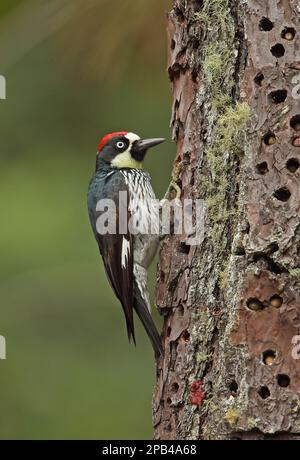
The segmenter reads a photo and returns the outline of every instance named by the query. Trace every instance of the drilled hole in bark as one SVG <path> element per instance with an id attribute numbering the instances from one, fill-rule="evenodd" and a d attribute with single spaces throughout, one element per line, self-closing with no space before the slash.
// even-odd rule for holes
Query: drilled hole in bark
<path id="1" fill-rule="evenodd" d="M 260 20 L 259 25 L 259 29 L 262 31 L 268 31 L 272 30 L 274 26 L 272 21 L 268 18 L 266 17 L 264 17 Z"/>
<path id="2" fill-rule="evenodd" d="M 279 386 L 285 388 L 289 386 L 290 382 L 290 377 L 288 375 L 284 374 L 278 374 L 277 377 L 277 382 Z"/>
<path id="3" fill-rule="evenodd" d="M 263 72 L 262 74 L 261 72 L 257 74 L 254 79 L 255 84 L 259 85 L 257 86 L 262 86 L 262 82 L 264 79 L 264 77 Z"/>
<path id="4" fill-rule="evenodd" d="M 232 380 L 229 385 L 229 389 L 231 392 L 236 394 L 238 390 L 238 385 L 236 381 L 234 380 Z"/>
<path id="5" fill-rule="evenodd" d="M 257 173 L 261 174 L 262 175 L 266 174 L 269 170 L 268 171 L 268 166 L 267 162 L 262 162 L 256 165 L 256 169 Z"/>
<path id="6" fill-rule="evenodd" d="M 178 248 L 178 252 L 188 255 L 190 250 L 191 246 L 186 244 L 182 242 L 183 243 L 180 243 Z"/>
<path id="7" fill-rule="evenodd" d="M 170 46 L 172 50 L 174 50 L 176 45 L 176 43 L 174 39 L 172 39 L 171 42 Z"/>
<path id="8" fill-rule="evenodd" d="M 190 334 L 186 329 L 184 332 L 183 330 L 182 337 L 185 342 L 188 342 L 190 338 Z"/>
<path id="9" fill-rule="evenodd" d="M 285 55 L 285 49 L 283 45 L 279 43 L 278 43 L 271 47 L 271 52 L 274 57 L 279 58 Z"/>
<path id="10" fill-rule="evenodd" d="M 167 399 L 167 404 L 169 404 L 169 406 L 172 402 L 171 398 L 169 396 Z"/>
<path id="11" fill-rule="evenodd" d="M 300 146 L 300 137 L 295 137 L 292 141 L 292 145 L 295 147 L 299 148 Z"/>
<path id="12" fill-rule="evenodd" d="M 175 7 L 174 10 L 175 15 L 176 15 L 179 22 L 183 22 L 185 18 L 184 19 L 184 15 L 183 12 L 179 9 L 181 8 Z"/>
<path id="13" fill-rule="evenodd" d="M 192 43 L 192 46 L 194 50 L 197 50 L 199 48 L 200 44 L 200 43 L 199 39 L 197 39 L 195 38 Z"/>
<path id="14" fill-rule="evenodd" d="M 192 80 L 195 84 L 196 83 L 198 82 L 198 70 L 194 69 L 191 74 Z"/>
<path id="15" fill-rule="evenodd" d="M 240 256 L 244 256 L 246 252 L 245 253 L 245 248 L 242 246 L 237 246 L 235 250 L 234 255 Z"/>
<path id="16" fill-rule="evenodd" d="M 250 232 L 250 223 L 248 222 L 245 223 L 244 232 L 247 234 L 251 233 Z"/>
<path id="17" fill-rule="evenodd" d="M 178 392 L 179 386 L 180 385 L 176 382 L 174 382 L 171 387 L 171 390 L 174 394 Z"/>
<path id="18" fill-rule="evenodd" d="M 278 200 L 283 202 L 287 202 L 291 196 L 291 192 L 289 191 L 287 187 L 282 187 L 278 189 L 274 192 L 274 197 Z"/>
<path id="19" fill-rule="evenodd" d="M 275 144 L 276 142 L 276 138 L 274 134 L 270 131 L 263 136 L 263 140 L 265 144 L 265 145 L 269 146 Z"/>
<path id="20" fill-rule="evenodd" d="M 257 311 L 263 310 L 265 308 L 263 304 L 259 299 L 255 298 L 249 298 L 247 301 L 247 306 L 250 310 Z"/>
<path id="21" fill-rule="evenodd" d="M 184 307 L 183 306 L 179 306 L 177 310 L 178 312 L 178 316 L 183 316 L 184 314 Z"/>
<path id="22" fill-rule="evenodd" d="M 287 96 L 287 90 L 282 89 L 280 90 L 273 91 L 269 93 L 269 97 L 271 101 L 272 102 L 276 104 L 284 102 Z"/>
<path id="23" fill-rule="evenodd" d="M 270 258 L 267 259 L 268 269 L 269 271 L 274 273 L 279 274 L 283 273 L 285 271 L 284 268 L 275 262 Z"/>
<path id="24" fill-rule="evenodd" d="M 289 27 L 285 27 L 281 33 L 281 37 L 289 41 L 293 40 L 295 36 L 296 32 L 294 28 Z"/>
<path id="25" fill-rule="evenodd" d="M 293 173 L 295 173 L 299 167 L 300 164 L 298 159 L 294 158 L 292 158 L 287 161 L 286 166 L 289 171 Z"/>
<path id="26" fill-rule="evenodd" d="M 276 308 L 280 308 L 283 302 L 283 298 L 280 296 L 276 294 L 274 295 L 270 298 L 270 303 L 272 306 Z"/>
<path id="27" fill-rule="evenodd" d="M 270 395 L 270 392 L 267 386 L 262 386 L 258 391 L 259 396 L 263 399 L 267 399 Z"/>
<path id="28" fill-rule="evenodd" d="M 277 243 L 275 242 L 274 242 L 270 244 L 268 250 L 269 253 L 272 254 L 278 251 L 279 249 L 279 247 Z"/>
<path id="29" fill-rule="evenodd" d="M 272 365 L 276 357 L 276 352 L 273 350 L 269 349 L 264 351 L 262 356 L 263 362 L 266 365 Z"/>
<path id="30" fill-rule="evenodd" d="M 290 119 L 290 124 L 291 128 L 292 128 L 297 131 L 299 131 L 300 129 L 300 115 L 298 114 L 294 116 Z"/>
<path id="31" fill-rule="evenodd" d="M 203 5 L 203 0 L 195 0 L 193 1 L 194 11 L 197 12 L 198 12 L 202 9 Z"/>
<path id="32" fill-rule="evenodd" d="M 167 335 L 169 338 L 172 330 L 171 326 L 168 326 L 167 329 Z"/>

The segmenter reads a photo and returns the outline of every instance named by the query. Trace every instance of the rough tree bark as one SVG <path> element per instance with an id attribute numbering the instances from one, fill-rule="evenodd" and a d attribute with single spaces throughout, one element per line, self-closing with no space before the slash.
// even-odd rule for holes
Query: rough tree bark
<path id="1" fill-rule="evenodd" d="M 300 80 L 300 2 L 288 0 L 173 0 L 173 8 L 168 17 L 169 74 L 173 91 L 172 130 L 178 147 L 172 177 L 182 189 L 182 198 L 202 198 L 206 204 L 206 236 L 201 246 L 187 246 L 179 236 L 173 235 L 166 240 L 161 250 L 158 272 L 157 304 L 165 319 L 163 331 L 165 356 L 160 366 L 153 402 L 153 420 L 156 439 L 256 439 L 277 438 L 300 439 L 300 361 L 292 357 L 293 338 L 299 334 L 300 326 L 300 220 L 299 182 L 300 178 L 300 110 L 297 84 Z"/>

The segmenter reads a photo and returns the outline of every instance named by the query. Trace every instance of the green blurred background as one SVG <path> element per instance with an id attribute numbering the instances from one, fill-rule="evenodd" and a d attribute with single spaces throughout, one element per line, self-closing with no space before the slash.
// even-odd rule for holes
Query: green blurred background
<path id="1" fill-rule="evenodd" d="M 151 416 L 151 398 L 156 375 L 151 345 L 136 320 L 138 348 L 128 344 L 121 309 L 108 284 L 89 225 L 86 204 L 87 185 L 94 168 L 96 148 L 100 137 L 107 132 L 118 130 L 134 131 L 143 136 L 165 136 L 169 141 L 148 155 L 145 166 L 151 173 L 156 194 L 162 197 L 168 184 L 175 148 L 170 140 L 169 119 L 171 100 L 166 71 L 166 41 L 165 32 L 166 12 L 170 7 L 170 0 L 0 0 L 0 73 L 7 79 L 7 101 L 0 101 L 1 176 L 0 183 L 1 209 L 1 302 L 0 333 L 6 337 L 8 359 L 0 361 L 0 438 L 45 439 L 63 438 L 135 439 L 152 437 Z M 150 276 L 153 291 L 155 277 L 155 263 Z M 156 315 L 156 320 L 159 326 L 162 320 Z"/>

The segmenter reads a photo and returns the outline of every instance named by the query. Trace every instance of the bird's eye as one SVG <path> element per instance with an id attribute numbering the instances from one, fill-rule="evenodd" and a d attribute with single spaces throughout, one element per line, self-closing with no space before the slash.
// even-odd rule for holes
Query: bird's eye
<path id="1" fill-rule="evenodd" d="M 116 145 L 118 149 L 123 149 L 125 147 L 125 143 L 122 141 L 118 141 Z"/>

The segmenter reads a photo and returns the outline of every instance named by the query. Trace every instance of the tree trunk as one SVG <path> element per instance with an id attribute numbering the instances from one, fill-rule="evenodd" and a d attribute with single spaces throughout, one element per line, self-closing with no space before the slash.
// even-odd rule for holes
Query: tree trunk
<path id="1" fill-rule="evenodd" d="M 168 237 L 161 250 L 158 273 L 157 306 L 165 318 L 163 332 L 165 355 L 160 367 L 153 402 L 153 420 L 156 439 L 258 439 L 275 438 L 300 439 L 300 363 L 297 348 L 300 326 L 300 279 L 299 208 L 300 113 L 298 88 L 300 80 L 299 25 L 300 2 L 287 0 L 173 0 L 173 8 L 168 17 L 169 74 L 173 91 L 172 130 L 178 147 L 172 177 L 182 189 L 182 198 L 200 198 L 205 200 L 205 238 L 200 246 L 188 246 L 178 234 Z"/>

